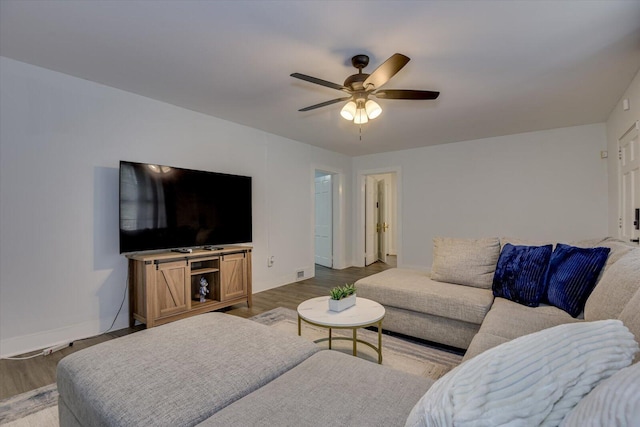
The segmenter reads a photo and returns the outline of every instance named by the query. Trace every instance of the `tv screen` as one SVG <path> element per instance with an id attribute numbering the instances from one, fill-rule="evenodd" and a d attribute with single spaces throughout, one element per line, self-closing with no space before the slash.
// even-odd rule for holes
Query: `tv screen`
<path id="1" fill-rule="evenodd" d="M 168 166 L 120 161 L 120 253 L 162 249 L 187 248 L 201 246 L 246 243 L 252 241 L 252 222 L 251 177 L 185 169 Z"/>

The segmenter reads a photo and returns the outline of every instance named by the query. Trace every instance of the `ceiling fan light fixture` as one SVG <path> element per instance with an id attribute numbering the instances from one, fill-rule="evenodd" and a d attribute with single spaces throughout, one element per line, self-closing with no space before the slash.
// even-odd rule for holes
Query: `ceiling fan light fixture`
<path id="1" fill-rule="evenodd" d="M 366 113 L 369 119 L 374 119 L 378 117 L 382 112 L 382 110 L 379 104 L 372 100 L 367 100 L 366 104 L 365 102 L 365 107 Z"/>
<path id="2" fill-rule="evenodd" d="M 342 109 L 340 115 L 345 119 L 350 121 L 355 119 L 356 113 L 357 107 L 355 102 L 353 101 L 349 101 Z"/>
<path id="3" fill-rule="evenodd" d="M 363 108 L 358 108 L 356 111 L 354 121 L 355 124 L 366 124 L 369 120 L 365 109 Z"/>
<path id="4" fill-rule="evenodd" d="M 303 74 L 293 73 L 289 76 L 349 94 L 349 96 L 330 100 L 297 110 L 304 112 L 346 101 L 349 101 L 343 107 L 340 113 L 343 118 L 360 125 L 376 118 L 382 113 L 382 108 L 378 103 L 367 98 L 373 96 L 379 99 L 404 100 L 433 100 L 438 98 L 441 92 L 431 91 L 398 89 L 394 90 L 380 89 L 409 62 L 410 58 L 399 53 L 395 53 L 373 71 L 365 74 L 362 70 L 369 64 L 369 57 L 363 54 L 352 57 L 352 64 L 359 72 L 347 77 L 343 84 L 339 84 Z"/>

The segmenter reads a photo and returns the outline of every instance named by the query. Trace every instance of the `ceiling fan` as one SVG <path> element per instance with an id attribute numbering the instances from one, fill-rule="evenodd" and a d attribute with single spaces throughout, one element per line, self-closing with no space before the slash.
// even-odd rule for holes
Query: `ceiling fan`
<path id="1" fill-rule="evenodd" d="M 372 96 L 381 99 L 424 100 L 432 100 L 438 98 L 440 93 L 433 91 L 390 89 L 384 90 L 380 88 L 385 84 L 409 62 L 410 58 L 399 53 L 395 53 L 369 75 L 361 71 L 369 64 L 369 56 L 362 54 L 352 57 L 351 61 L 353 66 L 358 69 L 358 73 L 348 76 L 343 85 L 298 73 L 291 73 L 291 77 L 345 92 L 350 96 L 338 98 L 303 108 L 297 111 L 308 111 L 344 101 L 348 101 L 341 111 L 342 117 L 348 120 L 352 120 L 357 124 L 363 124 L 379 116 L 382 110 L 378 103 L 368 98 Z"/>

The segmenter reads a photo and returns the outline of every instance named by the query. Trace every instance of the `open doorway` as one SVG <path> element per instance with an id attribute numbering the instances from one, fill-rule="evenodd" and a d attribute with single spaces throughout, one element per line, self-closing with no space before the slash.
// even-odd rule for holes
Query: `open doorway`
<path id="1" fill-rule="evenodd" d="M 342 269 L 351 265 L 351 260 L 346 258 L 348 252 L 345 248 L 346 209 L 344 200 L 345 174 L 343 170 L 321 165 L 313 165 L 311 171 L 311 198 L 313 217 L 309 222 L 310 230 L 312 234 L 311 247 L 315 266 L 322 266 L 335 269 Z"/>
<path id="2" fill-rule="evenodd" d="M 315 219 L 314 230 L 315 264 L 333 268 L 333 181 L 332 174 L 325 171 L 315 170 Z"/>
<path id="3" fill-rule="evenodd" d="M 378 261 L 397 267 L 397 232 L 398 228 L 397 213 L 397 174 L 394 172 L 365 175 L 365 199 L 364 208 L 365 218 L 364 222 L 365 232 L 365 266 Z"/>

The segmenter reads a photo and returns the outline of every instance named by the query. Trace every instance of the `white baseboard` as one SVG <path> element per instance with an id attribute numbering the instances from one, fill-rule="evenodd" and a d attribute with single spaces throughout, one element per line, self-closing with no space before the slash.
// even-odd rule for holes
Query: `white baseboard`
<path id="1" fill-rule="evenodd" d="M 253 287 L 254 293 L 258 293 L 292 283 L 302 281 L 311 278 L 315 276 L 315 269 L 312 265 L 312 267 L 303 267 L 293 272 L 282 275 L 278 277 L 267 280 L 256 282 L 254 280 Z M 297 271 L 303 271 L 305 277 L 299 278 L 297 276 Z"/>
<path id="2" fill-rule="evenodd" d="M 4 358 L 39 350 L 50 347 L 101 334 L 111 325 L 113 318 L 106 318 L 98 320 L 86 322 L 79 324 L 61 328 L 44 331 L 0 340 L 0 358 Z M 122 329 L 128 327 L 128 313 L 123 306 L 123 310 L 118 317 L 112 330 Z"/>

